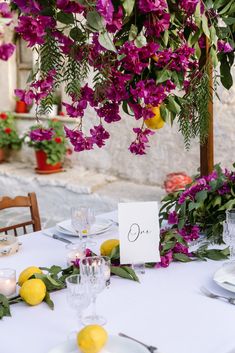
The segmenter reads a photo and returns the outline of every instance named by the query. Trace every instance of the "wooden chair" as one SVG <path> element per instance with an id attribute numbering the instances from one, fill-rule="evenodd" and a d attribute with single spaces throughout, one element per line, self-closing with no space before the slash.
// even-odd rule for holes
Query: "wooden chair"
<path id="1" fill-rule="evenodd" d="M 15 225 L 11 225 L 6 227 L 0 228 L 0 233 L 3 233 L 8 234 L 8 231 L 12 230 L 14 231 L 14 235 L 17 236 L 17 229 L 22 228 L 23 228 L 25 234 L 27 233 L 26 226 L 32 225 L 33 231 L 37 231 L 41 230 L 41 225 L 38 207 L 36 195 L 35 193 L 29 193 L 26 197 L 22 196 L 18 196 L 14 198 L 13 199 L 5 196 L 6 197 L 0 197 L 0 211 L 4 209 L 10 208 L 14 208 L 23 207 L 30 208 L 31 218 L 31 220 L 21 223 Z"/>

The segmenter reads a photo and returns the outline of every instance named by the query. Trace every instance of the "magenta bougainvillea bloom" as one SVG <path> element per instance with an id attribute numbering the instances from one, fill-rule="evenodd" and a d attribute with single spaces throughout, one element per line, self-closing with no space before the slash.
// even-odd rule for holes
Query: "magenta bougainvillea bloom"
<path id="1" fill-rule="evenodd" d="M 84 11 L 84 7 L 78 3 L 74 1 L 66 0 L 58 0 L 56 1 L 57 7 L 61 10 L 62 10 L 66 13 L 82 13 Z"/>
<path id="2" fill-rule="evenodd" d="M 7 61 L 13 54 L 15 50 L 15 45 L 14 45 L 10 43 L 8 43 L 0 45 L 0 59 L 4 61 Z"/>
<path id="3" fill-rule="evenodd" d="M 8 4 L 4 2 L 0 3 L 0 17 L 7 18 L 12 18 L 12 13 L 10 12 L 10 8 Z"/>
<path id="4" fill-rule="evenodd" d="M 54 134 L 54 133 L 53 129 L 49 129 L 39 128 L 31 131 L 30 132 L 29 136 L 32 141 L 36 141 L 41 142 L 47 140 L 51 140 Z"/>
<path id="5" fill-rule="evenodd" d="M 232 46 L 227 42 L 226 42 L 223 40 L 219 40 L 217 44 L 218 50 L 219 52 L 226 53 L 232 52 L 233 50 Z"/>
<path id="6" fill-rule="evenodd" d="M 191 15 L 195 12 L 197 5 L 198 4 L 200 0 L 181 0 L 179 1 L 180 7 L 188 14 L 186 15 Z"/>
<path id="7" fill-rule="evenodd" d="M 102 17 L 103 17 L 107 24 L 112 24 L 114 9 L 114 7 L 111 0 L 97 0 L 96 5 L 97 10 Z"/>
<path id="8" fill-rule="evenodd" d="M 38 13 L 40 12 L 42 8 L 39 2 L 40 1 L 32 0 L 13 0 L 13 4 L 14 3 L 19 7 L 21 11 L 27 14 L 34 13 L 32 14 Z"/>
<path id="9" fill-rule="evenodd" d="M 167 8 L 167 4 L 165 0 L 138 0 L 138 6 L 141 12 L 145 13 L 152 12 L 157 12 L 155 11 L 161 12 Z"/>
<path id="10" fill-rule="evenodd" d="M 173 225 L 178 223 L 178 215 L 176 211 L 173 211 L 169 213 L 168 218 L 168 224 Z"/>
<path id="11" fill-rule="evenodd" d="M 20 34 L 23 38 L 23 39 L 27 41 L 29 47 L 33 47 L 36 44 L 43 44 L 45 40 L 46 30 L 50 28 L 54 28 L 56 24 L 55 20 L 50 17 L 46 16 L 38 16 L 34 18 L 33 18 L 29 16 L 21 16 L 19 19 L 18 26 L 15 27 L 16 32 Z"/>

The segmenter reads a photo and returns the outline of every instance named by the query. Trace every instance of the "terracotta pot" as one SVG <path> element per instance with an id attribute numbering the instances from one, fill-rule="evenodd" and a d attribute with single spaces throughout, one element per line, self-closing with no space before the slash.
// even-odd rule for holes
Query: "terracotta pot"
<path id="1" fill-rule="evenodd" d="M 5 150 L 1 148 L 0 149 L 0 163 L 4 161 L 5 159 Z"/>
<path id="2" fill-rule="evenodd" d="M 35 151 L 36 156 L 37 166 L 36 171 L 39 173 L 44 174 L 48 174 L 57 172 L 62 171 L 62 164 L 63 163 L 59 162 L 54 165 L 51 165 L 46 162 L 47 158 L 47 154 L 42 150 L 37 150 L 39 151 Z"/>
<path id="3" fill-rule="evenodd" d="M 25 102 L 21 101 L 16 101 L 16 107 L 15 111 L 18 113 L 27 113 L 27 104 Z"/>

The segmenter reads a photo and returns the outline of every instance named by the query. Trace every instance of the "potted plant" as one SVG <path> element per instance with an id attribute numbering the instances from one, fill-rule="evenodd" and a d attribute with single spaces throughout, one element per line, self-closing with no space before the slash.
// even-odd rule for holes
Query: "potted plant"
<path id="1" fill-rule="evenodd" d="M 1 114 L 0 112 L 0 162 L 4 161 L 5 159 L 5 153 L 7 149 L 19 150 L 20 149 L 22 144 L 22 140 L 18 135 L 15 124 L 13 115 L 9 113 L 2 112 Z"/>
<path id="2" fill-rule="evenodd" d="M 40 124 L 32 126 L 29 132 L 25 136 L 24 141 L 31 147 L 35 149 L 36 159 L 37 163 L 36 172 L 40 174 L 49 174 L 62 171 L 62 164 L 64 156 L 67 151 L 67 144 L 62 123 L 57 119 L 53 119 L 48 121 L 48 126 L 46 127 Z"/>
<path id="3" fill-rule="evenodd" d="M 17 98 L 16 100 L 16 104 L 15 111 L 17 113 L 27 113 L 28 111 L 27 104 L 23 101 Z"/>

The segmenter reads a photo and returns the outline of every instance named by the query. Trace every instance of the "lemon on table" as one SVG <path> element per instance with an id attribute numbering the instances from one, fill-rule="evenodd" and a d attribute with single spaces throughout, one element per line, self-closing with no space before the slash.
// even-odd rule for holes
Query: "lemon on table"
<path id="1" fill-rule="evenodd" d="M 46 287 L 44 283 L 41 279 L 30 279 L 23 283 L 23 284 L 19 292 L 20 295 L 23 300 L 28 304 L 33 306 L 41 303 L 45 297 L 46 293 Z"/>
<path id="2" fill-rule="evenodd" d="M 107 341 L 108 337 L 106 330 L 102 327 L 98 325 L 89 325 L 85 327 L 77 334 L 77 344 L 82 353 L 97 353 L 103 348 Z"/>
<path id="3" fill-rule="evenodd" d="M 153 112 L 154 116 L 151 118 L 145 120 L 144 122 L 147 127 L 153 130 L 160 129 L 164 126 L 165 123 L 163 119 L 162 118 L 160 111 L 160 106 L 155 106 L 157 107 L 149 107 L 152 112 Z"/>
<path id="4" fill-rule="evenodd" d="M 117 239 L 110 239 L 105 241 L 101 244 L 100 251 L 101 255 L 104 256 L 110 256 L 111 253 L 114 247 L 115 248 L 118 244 L 119 246 L 119 240 Z"/>
<path id="5" fill-rule="evenodd" d="M 38 267 L 32 266 L 30 267 L 29 267 L 22 271 L 19 276 L 18 281 L 19 286 L 22 286 L 24 282 L 26 282 L 33 274 L 38 273 L 42 274 L 42 272 Z"/>

